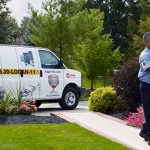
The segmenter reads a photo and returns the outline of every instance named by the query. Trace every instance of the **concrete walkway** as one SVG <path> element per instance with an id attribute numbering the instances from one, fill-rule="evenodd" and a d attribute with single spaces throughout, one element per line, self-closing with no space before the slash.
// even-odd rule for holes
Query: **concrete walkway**
<path id="1" fill-rule="evenodd" d="M 147 142 L 146 142 L 141 138 L 140 138 L 138 134 L 139 134 L 140 130 L 126 125 L 109 118 L 102 115 L 99 115 L 88 111 L 87 106 L 84 101 L 84 103 L 80 104 L 76 110 L 72 111 L 64 111 L 60 109 L 59 110 L 59 105 L 57 108 L 56 103 L 53 107 L 53 105 L 50 106 L 52 107 L 47 110 L 40 111 L 45 108 L 46 107 L 44 104 L 41 108 L 41 110 L 34 115 L 46 116 L 50 114 L 51 113 L 53 113 L 62 117 L 70 121 L 78 124 L 83 127 L 96 133 L 104 136 L 118 142 L 130 147 L 133 149 L 144 150 L 150 150 L 150 146 L 148 146 Z M 51 107 L 49 106 L 47 104 L 47 107 Z"/>

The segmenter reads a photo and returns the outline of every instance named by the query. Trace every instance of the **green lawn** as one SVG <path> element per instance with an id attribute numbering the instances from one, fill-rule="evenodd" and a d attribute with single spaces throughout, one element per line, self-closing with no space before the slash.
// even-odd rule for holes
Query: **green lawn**
<path id="1" fill-rule="evenodd" d="M 103 78 L 98 78 L 94 83 L 94 87 L 95 89 L 104 87 L 104 84 Z M 83 87 L 87 88 L 85 89 L 90 89 L 91 85 L 91 81 L 85 77 L 83 77 Z M 112 84 L 112 79 L 113 78 L 110 77 L 106 78 L 106 86 L 105 84 L 106 88 L 107 86 L 111 86 Z M 86 93 L 86 94 L 83 98 L 82 96 L 80 100 L 83 101 L 87 101 L 90 95 L 90 93 Z"/>
<path id="2" fill-rule="evenodd" d="M 56 125 L 58 124 L 51 125 L 53 124 L 35 125 L 10 125 L 5 126 L 1 125 L 0 128 L 0 150 L 128 150 L 130 149 L 122 145 L 111 141 L 101 136 L 95 134 L 75 124 L 67 123 L 65 124 Z"/>
<path id="3" fill-rule="evenodd" d="M 97 88 L 104 87 L 104 81 L 103 78 L 98 78 L 94 83 L 94 88 L 96 89 Z M 88 88 L 86 89 L 90 89 L 91 85 L 91 81 L 85 77 L 83 77 L 83 87 Z M 112 81 L 111 77 L 107 77 L 106 80 L 106 85 L 105 86 L 111 86 L 112 85 Z"/>

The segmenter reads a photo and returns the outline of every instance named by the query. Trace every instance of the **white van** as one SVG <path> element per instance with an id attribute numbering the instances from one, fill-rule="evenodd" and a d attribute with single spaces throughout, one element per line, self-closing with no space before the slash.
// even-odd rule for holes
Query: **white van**
<path id="1" fill-rule="evenodd" d="M 81 73 L 77 71 L 66 68 L 61 59 L 60 59 L 52 52 L 48 49 L 35 47 L 15 46 L 13 45 L 0 45 L 0 87 L 4 88 L 7 91 L 16 91 L 17 87 L 21 86 L 21 94 L 24 99 L 28 98 L 32 98 L 36 100 L 37 107 L 39 107 L 42 102 L 58 102 L 62 109 L 69 110 L 75 109 L 78 104 L 80 96 L 84 96 L 86 89 L 81 87 Z"/>

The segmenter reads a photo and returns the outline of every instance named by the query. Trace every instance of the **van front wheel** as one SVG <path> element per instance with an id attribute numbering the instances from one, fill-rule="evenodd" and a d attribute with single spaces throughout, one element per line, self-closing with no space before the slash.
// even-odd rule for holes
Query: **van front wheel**
<path id="1" fill-rule="evenodd" d="M 60 105 L 62 109 L 67 110 L 72 110 L 76 108 L 79 102 L 79 95 L 76 89 L 72 88 L 68 88 L 66 89 L 65 89 L 63 93 L 62 98 L 59 102 L 59 106 Z"/>

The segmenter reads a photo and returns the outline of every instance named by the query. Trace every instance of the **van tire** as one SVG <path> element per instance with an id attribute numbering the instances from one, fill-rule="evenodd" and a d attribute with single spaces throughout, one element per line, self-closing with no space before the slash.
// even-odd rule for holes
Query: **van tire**
<path id="1" fill-rule="evenodd" d="M 67 88 L 66 88 L 63 93 L 61 100 L 59 102 L 60 107 L 65 110 L 74 110 L 77 106 L 79 102 L 79 95 L 76 89 L 71 87 Z"/>
<path id="2" fill-rule="evenodd" d="M 37 108 L 40 107 L 41 103 L 40 101 L 36 101 L 35 104 Z"/>

